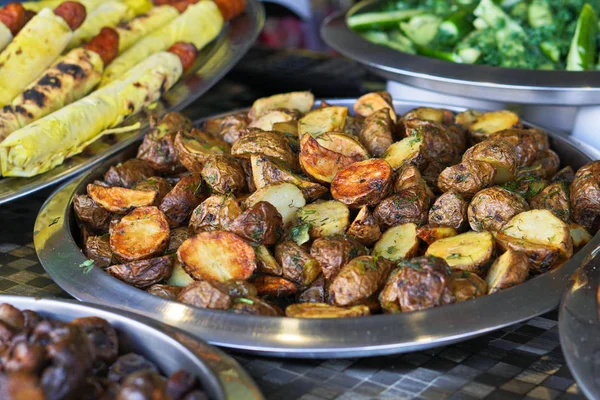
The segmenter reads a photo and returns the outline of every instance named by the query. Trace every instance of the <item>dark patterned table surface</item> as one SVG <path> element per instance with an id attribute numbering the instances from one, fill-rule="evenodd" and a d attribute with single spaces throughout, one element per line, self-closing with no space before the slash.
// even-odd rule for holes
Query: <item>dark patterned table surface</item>
<path id="1" fill-rule="evenodd" d="M 306 360 L 290 360 L 259 357 L 246 354 L 231 353 L 257 382 L 267 399 L 306 400 L 339 399 L 515 399 L 520 398 L 547 399 L 584 399 L 570 373 L 560 348 L 557 324 L 557 311 L 460 344 L 401 355 L 358 359 Z M 36 256 L 32 241 L 33 224 L 39 209 L 55 187 L 0 207 L 0 293 L 46 297 L 68 297 L 45 273 Z M 248 104 L 256 94 L 243 87 L 225 80 L 189 109 L 187 114 L 198 117 Z"/>

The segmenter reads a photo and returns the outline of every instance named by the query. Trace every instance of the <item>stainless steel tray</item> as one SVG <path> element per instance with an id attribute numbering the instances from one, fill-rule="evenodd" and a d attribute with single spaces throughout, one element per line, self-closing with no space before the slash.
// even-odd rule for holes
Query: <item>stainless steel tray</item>
<path id="1" fill-rule="evenodd" d="M 166 93 L 152 110 L 141 113 L 123 122 L 124 126 L 140 121 L 142 125 L 139 130 L 127 133 L 102 137 L 88 147 L 81 153 L 67 160 L 61 165 L 45 173 L 29 178 L 0 178 L 0 204 L 14 200 L 71 177 L 117 153 L 141 137 L 147 128 L 149 113 L 160 115 L 170 111 L 180 111 L 207 91 L 215 84 L 235 65 L 254 43 L 263 27 L 265 16 L 264 8 L 258 0 L 248 0 L 245 14 L 227 23 L 217 38 L 201 50 L 195 64 L 173 88 Z"/>
<path id="2" fill-rule="evenodd" d="M 0 303 L 8 303 L 20 309 L 30 309 L 50 318 L 66 321 L 81 317 L 94 316 L 100 317 L 111 323 L 118 330 L 121 352 L 135 352 L 144 356 L 156 364 L 163 373 L 170 374 L 180 369 L 185 369 L 198 377 L 211 399 L 228 400 L 259 400 L 264 398 L 252 380 L 236 361 L 221 351 L 179 330 L 160 324 L 147 318 L 110 308 L 72 301 L 15 296 L 0 295 Z"/>
<path id="3" fill-rule="evenodd" d="M 386 0 L 368 0 L 358 3 L 346 13 L 335 13 L 323 22 L 321 29 L 321 37 L 330 47 L 344 55 L 363 64 L 371 70 L 387 79 L 417 87 L 447 94 L 493 101 L 527 104 L 566 105 L 585 105 L 600 104 L 600 72 L 593 71 L 579 72 L 530 70 L 501 68 L 478 65 L 459 64 L 421 56 L 404 53 L 382 46 L 371 43 L 349 29 L 346 24 L 346 16 L 378 9 Z"/>
<path id="4" fill-rule="evenodd" d="M 562 267 L 500 293 L 470 301 L 418 312 L 333 320 L 319 319 L 310 320 L 302 319 L 251 316 L 201 309 L 156 297 L 134 288 L 95 268 L 88 274 L 83 274 L 78 266 L 86 260 L 70 232 L 76 227 L 71 205 L 75 193 L 85 193 L 87 183 L 101 177 L 110 166 L 135 155 L 136 150 L 133 146 L 107 160 L 88 173 L 68 183 L 54 193 L 41 209 L 35 224 L 34 241 L 37 254 L 44 268 L 56 283 L 77 299 L 96 303 L 117 305 L 121 308 L 154 318 L 203 338 L 212 344 L 245 351 L 279 356 L 303 358 L 321 358 L 367 356 L 413 351 L 458 342 L 541 314 L 557 307 L 569 277 L 587 255 L 600 245 L 600 234 Z M 551 133 L 551 143 L 564 162 L 578 168 L 590 160 L 600 158 L 600 153 L 582 143 Z M 427 103 L 412 103 L 395 101 L 394 105 L 398 113 L 402 114 L 417 106 L 441 106 Z M 326 100 L 330 104 L 352 106 L 354 99 Z M 462 109 L 450 106 L 442 106 L 457 111 Z"/>

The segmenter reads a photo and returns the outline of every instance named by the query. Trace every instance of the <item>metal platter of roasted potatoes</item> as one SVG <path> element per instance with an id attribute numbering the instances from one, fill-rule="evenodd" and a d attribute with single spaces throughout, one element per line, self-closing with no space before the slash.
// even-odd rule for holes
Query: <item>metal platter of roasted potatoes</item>
<path id="1" fill-rule="evenodd" d="M 528 124 L 507 110 L 482 112 L 445 106 L 392 101 L 387 92 L 369 93 L 358 99 L 316 101 L 310 92 L 293 92 L 256 100 L 251 108 L 192 123 L 179 114 L 167 114 L 139 143 L 58 190 L 39 212 L 34 235 L 36 250 L 45 269 L 62 288 L 80 300 L 116 305 L 181 328 L 220 346 L 290 357 L 345 357 L 404 352 L 459 341 L 538 315 L 557 306 L 570 275 L 600 242 L 594 234 L 600 226 L 600 163 L 598 153 L 586 145 Z"/>

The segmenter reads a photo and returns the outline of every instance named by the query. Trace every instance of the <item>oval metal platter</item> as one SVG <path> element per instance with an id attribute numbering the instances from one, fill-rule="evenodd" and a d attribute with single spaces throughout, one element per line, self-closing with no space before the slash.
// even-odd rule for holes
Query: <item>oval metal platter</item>
<path id="1" fill-rule="evenodd" d="M 569 278 L 591 251 L 600 246 L 600 235 L 596 235 L 590 243 L 570 260 L 559 268 L 499 293 L 452 305 L 416 312 L 343 319 L 304 319 L 250 316 L 197 308 L 151 295 L 127 285 L 97 268 L 85 275 L 78 266 L 87 260 L 71 234 L 77 229 L 71 205 L 74 194 L 85 193 L 87 183 L 100 179 L 108 167 L 136 155 L 135 145 L 127 150 L 107 160 L 88 173 L 68 183 L 56 191 L 41 209 L 36 221 L 34 235 L 35 250 L 44 268 L 56 283 L 77 299 L 100 304 L 112 305 L 156 319 L 202 338 L 215 345 L 256 353 L 297 358 L 320 358 L 369 356 L 413 351 L 457 342 L 476 336 L 534 317 L 557 307 Z M 578 168 L 590 160 L 600 158 L 600 153 L 584 144 L 550 132 L 551 143 L 565 164 Z M 402 114 L 418 106 L 444 107 L 456 111 L 462 111 L 456 107 L 422 103 L 394 101 L 396 112 Z M 326 100 L 330 104 L 352 107 L 354 99 Z"/>
<path id="2" fill-rule="evenodd" d="M 147 128 L 150 114 L 160 116 L 171 111 L 180 111 L 205 93 L 223 77 L 242 57 L 251 47 L 262 30 L 265 17 L 264 6 L 257 0 L 247 0 L 246 13 L 227 23 L 217 38 L 201 50 L 194 65 L 173 88 L 172 88 L 156 103 L 156 107 L 125 120 L 122 125 L 125 126 L 140 122 L 141 126 L 139 130 L 122 134 L 104 136 L 90 145 L 81 153 L 68 159 L 61 165 L 45 173 L 29 178 L 0 178 L 0 205 L 29 194 L 76 175 L 120 151 L 141 137 Z"/>
<path id="3" fill-rule="evenodd" d="M 160 324 L 150 319 L 111 308 L 65 300 L 43 299 L 29 297 L 0 295 L 0 303 L 8 303 L 22 310 L 27 309 L 35 311 L 46 317 L 68 322 L 76 318 L 91 316 L 96 316 L 107 320 L 118 332 L 121 352 L 135 352 L 144 356 L 156 364 L 163 373 L 171 374 L 180 369 L 184 369 L 196 375 L 211 399 L 228 400 L 260 400 L 264 398 L 253 381 L 237 362 L 223 352 L 180 330 Z"/>
<path id="4" fill-rule="evenodd" d="M 321 35 L 326 44 L 343 55 L 364 65 L 384 78 L 417 87 L 447 94 L 493 101 L 526 104 L 573 106 L 600 104 L 600 72 L 596 71 L 576 72 L 531 70 L 502 68 L 479 65 L 461 64 L 401 52 L 369 42 L 347 27 L 346 16 L 377 10 L 384 4 L 385 0 L 366 0 L 357 4 L 346 13 L 342 12 L 332 15 L 323 22 L 321 29 Z"/>

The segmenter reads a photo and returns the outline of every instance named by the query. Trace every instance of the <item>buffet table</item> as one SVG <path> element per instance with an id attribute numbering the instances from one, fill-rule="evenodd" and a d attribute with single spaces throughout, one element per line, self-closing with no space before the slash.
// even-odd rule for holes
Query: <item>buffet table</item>
<path id="1" fill-rule="evenodd" d="M 268 399 L 369 399 L 373 398 L 478 399 L 508 399 L 525 397 L 539 399 L 571 399 L 584 398 L 571 375 L 560 348 L 557 324 L 557 311 L 542 316 L 463 343 L 404 355 L 358 359 L 304 360 L 291 360 L 268 358 L 236 353 L 232 354 L 256 381 Z M 0 231 L 0 293 L 41 297 L 69 297 L 47 275 L 37 259 L 32 243 L 33 227 L 38 210 L 57 186 L 0 207 L 0 219 L 3 227 Z M 257 95 L 252 89 L 229 80 L 225 80 L 185 111 L 190 118 L 197 118 L 238 107 L 249 105 Z M 353 95 L 345 92 L 338 96 Z M 287 88 L 279 87 L 280 92 Z"/>

